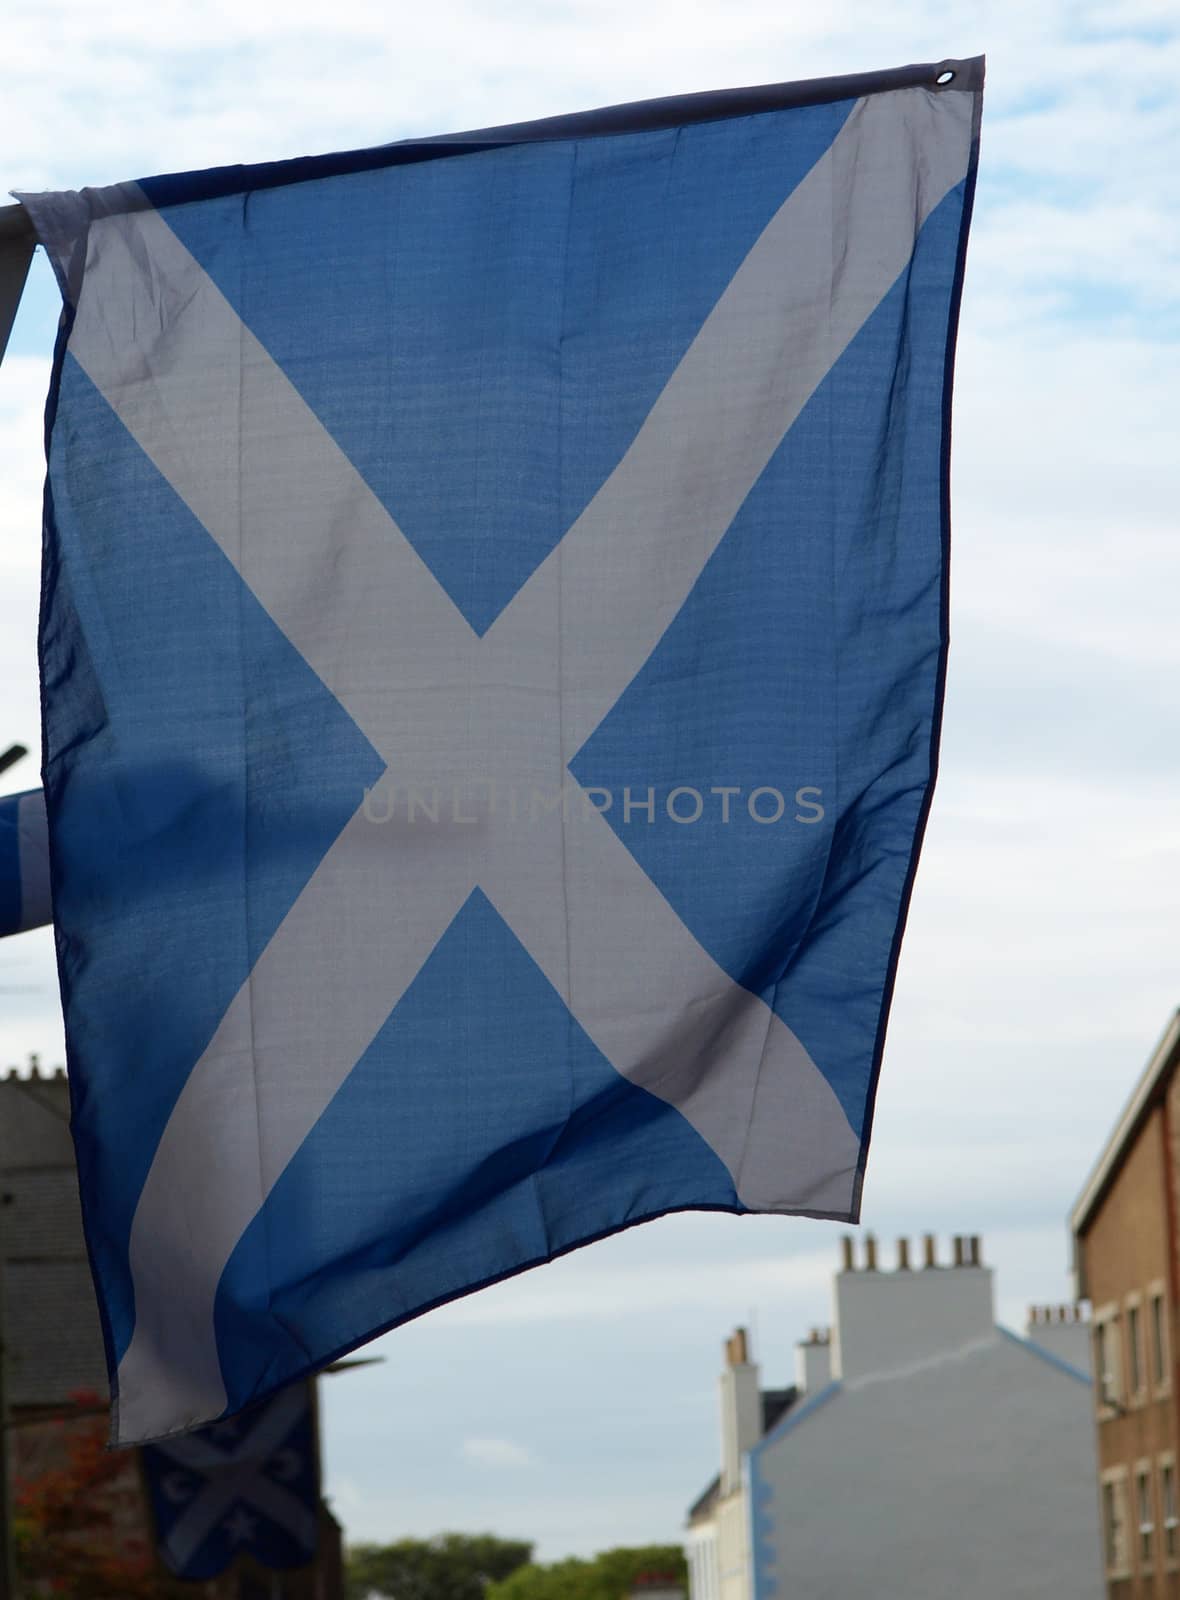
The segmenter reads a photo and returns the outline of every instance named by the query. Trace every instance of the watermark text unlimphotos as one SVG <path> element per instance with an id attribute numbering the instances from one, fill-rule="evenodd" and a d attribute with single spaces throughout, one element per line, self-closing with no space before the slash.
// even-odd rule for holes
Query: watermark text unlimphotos
<path id="1" fill-rule="evenodd" d="M 617 789 L 568 783 L 558 788 L 515 784 L 493 779 L 468 779 L 457 784 L 395 782 L 386 778 L 364 791 L 363 814 L 374 825 L 478 826 L 496 818 L 527 827 L 558 815 L 570 820 L 608 814 L 623 825 L 653 825 L 662 818 L 686 828 L 702 822 L 725 825 L 750 822 L 767 827 L 786 824 L 813 826 L 825 820 L 822 788 L 805 785 L 787 793 L 775 785 L 742 786 L 737 784 L 677 785 L 673 787 L 627 785 Z"/>

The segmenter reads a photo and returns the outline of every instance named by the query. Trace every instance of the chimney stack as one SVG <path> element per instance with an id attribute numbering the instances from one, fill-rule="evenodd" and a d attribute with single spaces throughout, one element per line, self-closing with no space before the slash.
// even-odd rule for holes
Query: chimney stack
<path id="1" fill-rule="evenodd" d="M 851 1236 L 846 1235 L 841 1238 L 842 1262 L 842 1270 L 848 1272 L 855 1271 L 854 1250 L 854 1242 Z"/>
<path id="2" fill-rule="evenodd" d="M 836 1312 L 832 1337 L 832 1376 L 848 1380 L 872 1373 L 892 1371 L 941 1352 L 957 1349 L 967 1342 L 990 1332 L 995 1323 L 992 1274 L 983 1262 L 980 1235 L 953 1235 L 951 1255 L 958 1272 L 939 1270 L 937 1236 L 923 1234 L 923 1270 L 915 1273 L 909 1238 L 897 1237 L 896 1271 L 878 1262 L 876 1237 L 866 1233 L 862 1271 L 846 1270 L 837 1274 L 834 1283 Z"/>
<path id="3" fill-rule="evenodd" d="M 1025 1336 L 1032 1343 L 1064 1360 L 1084 1374 L 1091 1374 L 1092 1356 L 1090 1345 L 1091 1332 L 1082 1306 L 1037 1304 L 1029 1307 Z"/>
<path id="4" fill-rule="evenodd" d="M 744 1328 L 738 1328 L 724 1344 L 725 1363 L 720 1381 L 721 1433 L 722 1437 L 721 1490 L 723 1495 L 734 1493 L 741 1483 L 743 1457 L 760 1438 L 762 1417 L 759 1370 L 751 1358 L 748 1335 Z"/>
<path id="5" fill-rule="evenodd" d="M 812 1328 L 806 1341 L 798 1343 L 795 1348 L 795 1385 L 802 1395 L 813 1395 L 828 1385 L 832 1377 L 830 1330 Z"/>
<path id="6" fill-rule="evenodd" d="M 725 1347 L 726 1362 L 729 1367 L 746 1365 L 748 1361 L 748 1338 L 746 1329 L 739 1327 L 726 1342 Z"/>

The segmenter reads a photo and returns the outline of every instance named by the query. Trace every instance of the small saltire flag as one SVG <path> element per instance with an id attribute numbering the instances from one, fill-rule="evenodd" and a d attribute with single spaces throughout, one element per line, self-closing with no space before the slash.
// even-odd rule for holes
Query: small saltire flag
<path id="1" fill-rule="evenodd" d="M 22 197 L 55 264 L 66 307 L 51 394 L 42 667 L 56 922 L 84 1212 L 108 1341 L 119 1441 L 137 1441 L 216 1419 L 425 1309 L 632 1223 L 684 1207 L 856 1218 L 894 968 L 934 772 L 945 660 L 949 379 L 975 158 L 983 62 L 963 61 L 793 86 L 710 94 L 324 158 L 161 178 L 95 191 Z"/>
<path id="2" fill-rule="evenodd" d="M 22 932 L 48 923 L 52 919 L 46 809 L 43 791 L 35 790 L 0 797 L 0 936 Z"/>
<path id="3" fill-rule="evenodd" d="M 237 1417 L 142 1449 L 142 1462 L 160 1559 L 180 1579 L 205 1580 L 215 1577 L 243 1556 L 268 1569 L 292 1569 L 312 1562 L 318 1547 L 319 1472 L 311 1384 L 307 1382 L 288 1387 Z"/>

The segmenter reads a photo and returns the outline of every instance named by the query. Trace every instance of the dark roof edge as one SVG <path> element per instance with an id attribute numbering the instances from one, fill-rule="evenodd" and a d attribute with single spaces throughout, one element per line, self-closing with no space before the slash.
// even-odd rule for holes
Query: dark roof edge
<path id="1" fill-rule="evenodd" d="M 717 1474 L 689 1507 L 685 1524 L 690 1527 L 697 1515 L 718 1498 L 720 1487 L 720 1474 Z"/>
<path id="2" fill-rule="evenodd" d="M 1161 1038 L 1150 1058 L 1070 1213 L 1069 1220 L 1071 1234 L 1075 1242 L 1088 1226 L 1095 1212 L 1118 1173 L 1145 1118 L 1155 1103 L 1158 1091 L 1166 1075 L 1180 1056 L 1180 1009 L 1173 1013 Z M 1079 1298 L 1085 1298 L 1084 1288 L 1079 1285 Z M 1075 1258 L 1075 1271 L 1080 1266 Z"/>

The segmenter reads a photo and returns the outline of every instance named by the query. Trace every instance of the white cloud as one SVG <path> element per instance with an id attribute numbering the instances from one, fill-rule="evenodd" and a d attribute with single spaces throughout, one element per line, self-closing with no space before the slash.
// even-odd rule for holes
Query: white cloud
<path id="1" fill-rule="evenodd" d="M 491 14 L 474 0 L 443 0 L 436 6 L 394 12 L 370 0 L 345 0 L 328 10 L 305 3 L 189 6 L 178 0 L 129 0 L 110 6 L 76 0 L 19 0 L 6 9 L 6 97 L 0 116 L 0 146 L 14 178 L 33 183 L 93 182 L 225 161 L 256 160 L 536 115 L 646 95 L 872 68 L 990 48 L 995 119 L 987 137 L 1003 140 L 1002 112 L 1019 110 L 1022 126 L 1001 153 L 1029 168 L 1044 125 L 1028 105 L 1064 101 L 1069 112 L 1055 123 L 1055 147 L 1065 150 L 1108 122 L 1125 152 L 1136 135 L 1117 115 L 1175 81 L 1175 45 L 1130 31 L 1086 42 L 1077 18 L 1101 18 L 1100 8 L 996 0 L 981 27 L 980 9 L 961 0 L 886 8 L 854 0 L 822 7 L 781 7 L 762 0 L 672 5 L 670 0 L 583 0 L 580 4 L 502 5 Z"/>
<path id="2" fill-rule="evenodd" d="M 529 1467 L 536 1463 L 530 1450 L 510 1439 L 495 1437 L 470 1437 L 463 1440 L 460 1453 L 464 1459 L 480 1466 L 511 1469 Z"/>
<path id="3" fill-rule="evenodd" d="M 786 1259 L 779 1252 L 753 1258 L 747 1251 L 734 1261 L 703 1260 L 690 1272 L 676 1259 L 633 1266 L 615 1256 L 609 1261 L 595 1251 L 575 1253 L 442 1308 L 434 1315 L 452 1326 L 502 1326 L 556 1322 L 583 1326 L 606 1322 L 627 1323 L 641 1310 L 657 1308 L 662 1316 L 722 1304 L 744 1296 L 776 1296 L 791 1291 L 821 1291 L 828 1274 L 829 1254 L 816 1252 Z"/>

